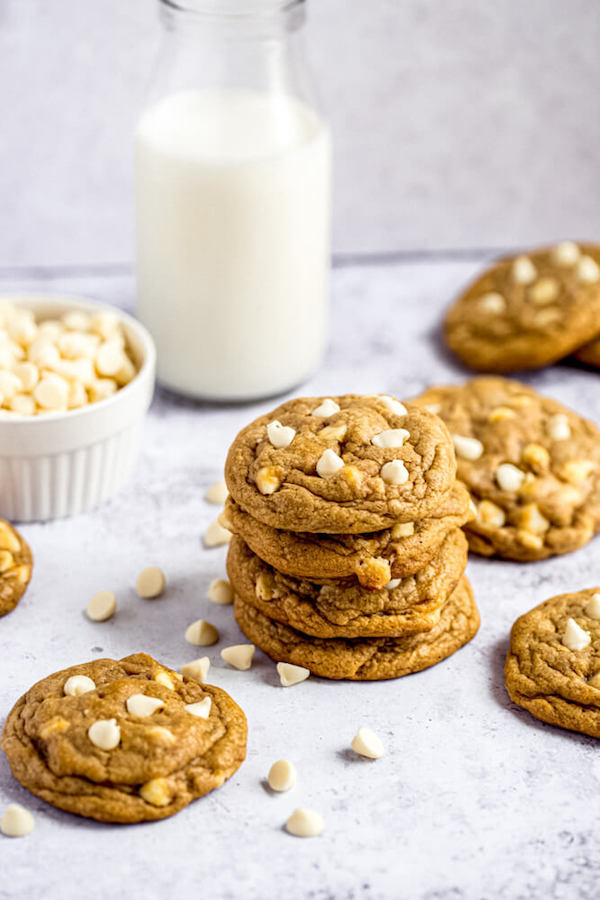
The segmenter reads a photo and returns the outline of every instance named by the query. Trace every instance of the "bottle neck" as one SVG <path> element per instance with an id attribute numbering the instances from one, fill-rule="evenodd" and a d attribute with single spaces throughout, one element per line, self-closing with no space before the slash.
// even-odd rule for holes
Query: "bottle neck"
<path id="1" fill-rule="evenodd" d="M 182 39 L 198 40 L 204 38 L 217 41 L 240 40 L 285 39 L 301 28 L 305 19 L 304 0 L 254 0 L 250 3 L 239 0 L 159 0 L 161 19 L 167 31 Z"/>

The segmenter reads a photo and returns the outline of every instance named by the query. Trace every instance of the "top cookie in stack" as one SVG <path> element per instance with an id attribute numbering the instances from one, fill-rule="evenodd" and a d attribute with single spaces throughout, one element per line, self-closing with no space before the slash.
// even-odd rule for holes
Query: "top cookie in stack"
<path id="1" fill-rule="evenodd" d="M 245 427 L 235 440 L 228 455 L 225 472 L 230 497 L 225 508 L 225 524 L 236 535 L 229 549 L 228 570 L 236 596 L 236 617 L 247 636 L 276 659 L 299 663 L 328 677 L 391 677 L 432 664 L 460 647 L 477 629 L 477 617 L 468 585 L 462 575 L 466 561 L 464 538 L 458 528 L 472 517 L 468 495 L 456 481 L 456 465 L 451 438 L 443 421 L 428 411 L 384 395 L 294 399 Z M 418 654 L 412 645 L 426 632 L 439 627 L 441 636 L 429 635 L 430 652 Z M 365 675 L 364 658 L 374 659 L 386 656 L 386 666 L 371 665 Z M 409 633 L 413 644 L 403 646 Z"/>

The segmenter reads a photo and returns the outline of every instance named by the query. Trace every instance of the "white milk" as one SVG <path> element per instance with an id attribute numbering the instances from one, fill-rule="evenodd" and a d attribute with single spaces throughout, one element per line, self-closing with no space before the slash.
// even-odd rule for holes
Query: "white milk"
<path id="1" fill-rule="evenodd" d="M 319 363 L 325 345 L 330 243 L 330 135 L 314 111 L 293 99 L 246 91 L 217 90 L 176 93 L 152 107 L 140 119 L 136 141 L 138 314 L 158 343 L 158 376 L 165 385 L 191 396 L 219 399 L 251 399 L 291 388 L 309 375 Z"/>

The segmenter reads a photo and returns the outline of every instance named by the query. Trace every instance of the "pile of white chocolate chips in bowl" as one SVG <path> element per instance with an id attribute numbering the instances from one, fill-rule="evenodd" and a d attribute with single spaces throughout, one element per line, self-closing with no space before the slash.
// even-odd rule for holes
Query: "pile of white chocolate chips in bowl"
<path id="1" fill-rule="evenodd" d="M 95 312 L 73 309 L 55 318 L 38 318 L 32 308 L 0 299 L 0 416 L 31 416 L 80 408 L 111 396 L 136 376 L 136 368 L 127 346 L 126 337 L 118 315 L 109 310 Z"/>

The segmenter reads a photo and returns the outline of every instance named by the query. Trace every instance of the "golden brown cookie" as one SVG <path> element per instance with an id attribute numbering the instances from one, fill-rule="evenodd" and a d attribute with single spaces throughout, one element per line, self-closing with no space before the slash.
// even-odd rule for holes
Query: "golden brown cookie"
<path id="1" fill-rule="evenodd" d="M 101 659 L 55 673 L 35 684 L 17 703 L 8 716 L 2 735 L 2 744 L 15 778 L 32 793 L 62 810 L 103 821 L 129 823 L 166 818 L 217 787 L 234 774 L 245 758 L 247 728 L 244 713 L 223 690 L 185 678 L 142 653 L 119 660 Z M 70 693 L 86 688 L 86 693 Z"/>
<path id="2" fill-rule="evenodd" d="M 533 251 L 526 255 L 509 256 L 493 264 L 458 298 L 447 314 L 444 329 L 446 343 L 469 367 L 482 371 L 503 373 L 538 368 L 563 358 L 597 335 L 600 318 L 600 245 L 563 242 L 555 246 Z"/>
<path id="3" fill-rule="evenodd" d="M 518 618 L 512 628 L 510 646 L 505 667 L 506 686 L 511 699 L 541 721 L 600 738 L 600 587 L 552 597 Z"/>
<path id="4" fill-rule="evenodd" d="M 600 338 L 596 338 L 582 347 L 575 351 L 574 356 L 579 360 L 587 365 L 597 368 L 600 368 Z"/>
<path id="5" fill-rule="evenodd" d="M 0 617 L 14 609 L 25 592 L 32 574 L 33 560 L 30 548 L 17 530 L 6 520 L 0 519 Z"/>
<path id="6" fill-rule="evenodd" d="M 240 537 L 234 536 L 230 544 L 227 560 L 228 577 L 235 593 L 243 602 L 255 607 L 269 618 L 313 636 L 326 638 L 341 637 L 396 636 L 430 630 L 439 620 L 442 607 L 459 582 L 467 563 L 467 541 L 461 529 L 455 529 L 447 537 L 437 555 L 416 575 L 403 579 L 394 579 L 383 589 L 371 590 L 363 587 L 354 579 L 308 580 L 282 574 L 255 555 Z"/>
<path id="7" fill-rule="evenodd" d="M 399 677 L 430 667 L 454 653 L 474 636 L 479 626 L 479 617 L 469 580 L 464 576 L 443 608 L 439 623 L 428 632 L 398 638 L 328 639 L 309 637 L 294 629 L 269 619 L 255 608 L 236 597 L 234 603 L 235 616 L 239 626 L 248 639 L 274 660 L 287 662 L 308 668 L 313 674 L 332 679 L 367 680 L 379 680 Z"/>
<path id="8" fill-rule="evenodd" d="M 241 536 L 255 554 L 283 573 L 307 578 L 342 578 L 355 576 L 364 587 L 375 589 L 383 588 L 391 578 L 404 578 L 419 571 L 435 556 L 449 533 L 474 517 L 468 492 L 461 483 L 457 483 L 444 498 L 437 512 L 439 516 L 403 523 L 398 523 L 391 528 L 365 534 L 349 535 L 345 534 L 299 533 L 273 528 L 253 518 L 229 497 L 226 503 L 223 519 L 230 531 Z"/>
<path id="9" fill-rule="evenodd" d="M 471 549 L 484 555 L 498 555 L 509 559 L 529 561 L 569 552 L 583 546 L 600 527 L 600 432 L 595 425 L 553 400 L 514 380 L 491 376 L 477 378 L 460 385 L 432 387 L 415 401 L 436 410 L 447 424 L 455 442 L 459 477 L 469 489 L 477 510 L 476 518 L 465 526 Z"/>
<path id="10" fill-rule="evenodd" d="M 230 495 L 252 517 L 275 528 L 305 532 L 359 533 L 384 529 L 397 523 L 434 515 L 454 484 L 456 467 L 452 445 L 444 424 L 436 417 L 414 405 L 407 407 L 387 396 L 346 395 L 338 398 L 300 398 L 288 402 L 244 428 L 233 442 L 226 461 L 225 475 Z"/>

